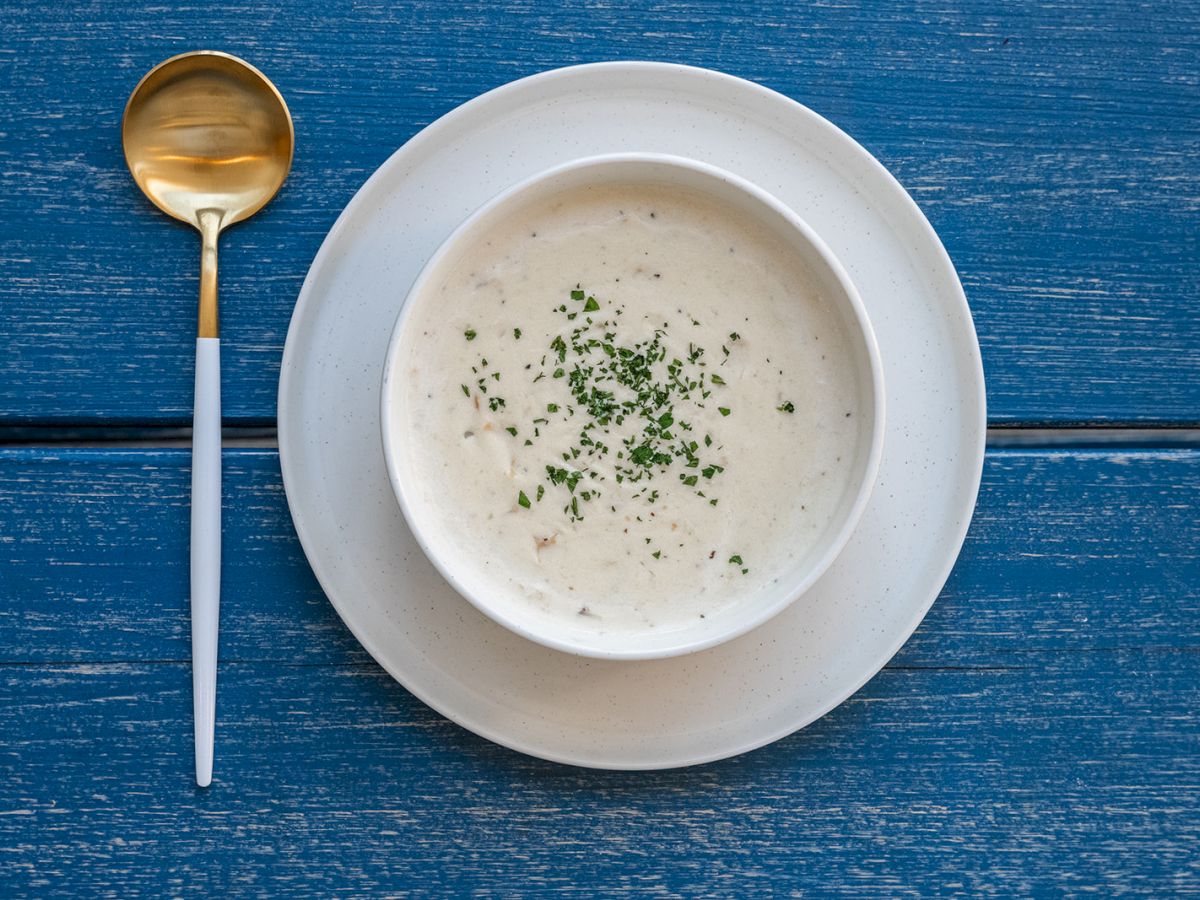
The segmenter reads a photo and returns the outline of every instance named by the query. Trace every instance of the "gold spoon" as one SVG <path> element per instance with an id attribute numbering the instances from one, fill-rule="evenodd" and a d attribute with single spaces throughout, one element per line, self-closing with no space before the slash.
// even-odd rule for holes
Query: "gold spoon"
<path id="1" fill-rule="evenodd" d="M 294 135 L 290 114 L 280 92 L 260 71 L 237 57 L 216 51 L 199 51 L 172 57 L 152 69 L 135 88 L 123 113 L 122 136 L 127 165 L 141 190 L 160 210 L 199 229 L 202 241 L 193 433 L 191 504 L 191 609 L 196 779 L 200 787 L 209 785 L 212 774 L 220 576 L 221 436 L 219 347 L 217 301 L 217 240 L 221 230 L 256 213 L 276 194 L 287 176 L 293 155 Z"/>

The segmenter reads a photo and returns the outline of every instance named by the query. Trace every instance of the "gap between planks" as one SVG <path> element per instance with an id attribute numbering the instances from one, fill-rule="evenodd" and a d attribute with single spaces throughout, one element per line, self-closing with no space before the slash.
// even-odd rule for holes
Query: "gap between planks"
<path id="1" fill-rule="evenodd" d="M 1136 428 L 1099 425 L 1091 427 L 1050 428 L 1046 427 L 994 427 L 987 430 L 988 449 L 1069 449 L 1082 448 L 1119 450 L 1144 448 L 1151 449 L 1200 447 L 1200 428 L 1184 427 L 1152 427 Z M 155 449 L 188 448 L 191 443 L 191 428 L 114 428 L 96 427 L 70 428 L 27 426 L 0 427 L 0 447 L 11 449 L 68 448 L 85 449 Z M 222 447 L 226 449 L 278 449 L 277 432 L 273 427 L 236 426 L 223 429 Z"/>
<path id="2" fill-rule="evenodd" d="M 0 673 L 7 670 L 60 671 L 68 673 L 92 674 L 115 673 L 133 667 L 191 667 L 192 661 L 186 658 L 144 659 L 129 657 L 99 660 L 59 659 L 37 660 L 0 660 Z M 312 669 L 374 672 L 386 676 L 386 670 L 373 659 L 303 663 L 269 659 L 236 658 L 226 659 L 221 657 L 218 664 L 223 668 L 245 668 L 268 667 L 291 670 Z M 945 665 L 941 664 L 893 664 L 889 661 L 883 668 L 893 672 L 932 672 L 1005 673 L 1021 671 L 1045 671 L 1036 659 L 1027 663 L 970 665 L 966 664 Z M 1145 655 L 1163 655 L 1168 652 L 1189 652 L 1154 650 L 1141 652 Z"/>

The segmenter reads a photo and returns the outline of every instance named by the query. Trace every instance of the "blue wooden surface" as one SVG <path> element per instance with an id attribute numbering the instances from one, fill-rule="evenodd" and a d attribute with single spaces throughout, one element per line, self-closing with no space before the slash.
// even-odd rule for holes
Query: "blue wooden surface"
<path id="1" fill-rule="evenodd" d="M 960 564 L 921 631 L 907 644 L 897 662 L 933 666 L 1006 664 L 1025 652 L 1049 655 L 1089 652 L 1195 653 L 1200 646 L 1200 449 L 999 451 L 989 453 L 981 499 Z M 0 448 L 0 572 L 0 664 L 139 663 L 188 660 L 188 450 Z M 227 661 L 318 664 L 364 664 L 371 660 L 337 618 L 304 561 L 286 507 L 275 450 L 227 450 L 224 475 L 228 512 L 224 526 L 222 653 Z"/>
<path id="2" fill-rule="evenodd" d="M 0 4 L 0 440 L 27 442 L 0 448 L 0 897 L 534 894 L 692 896 L 1200 894 L 1200 450 L 1195 434 L 1138 434 L 1125 448 L 1103 447 L 1106 425 L 1200 425 L 1200 10 L 1193 4 L 1104 0 L 1025 5 L 942 0 L 914 4 L 663 2 L 325 2 L 165 5 L 142 0 L 120 4 Z M 294 174 L 277 202 L 222 242 L 226 423 L 271 431 L 279 360 L 290 310 L 309 261 L 339 210 L 371 171 L 419 128 L 478 92 L 547 67 L 602 59 L 655 58 L 716 67 L 784 91 L 848 130 L 900 177 L 940 232 L 962 276 L 981 336 L 992 421 L 1029 446 L 989 451 L 977 515 L 955 572 L 927 620 L 895 659 L 854 698 L 805 731 L 747 756 L 682 772 L 594 773 L 524 758 L 470 735 L 423 707 L 379 669 L 343 627 L 312 577 L 291 528 L 273 449 L 228 449 L 217 776 L 209 792 L 192 787 L 187 607 L 187 450 L 127 443 L 171 438 L 189 419 L 197 241 L 138 197 L 121 162 L 117 123 L 128 92 L 146 68 L 170 54 L 207 45 L 239 53 L 264 68 L 289 98 L 299 137 Z"/>
<path id="3" fill-rule="evenodd" d="M 934 610 L 905 649 L 859 695 L 805 731 L 744 757 L 684 771 L 628 774 L 590 772 L 524 758 L 470 735 L 423 707 L 373 664 L 344 631 L 297 554 L 273 451 L 228 451 L 225 471 L 229 508 L 216 782 L 207 792 L 190 784 L 190 695 L 185 587 L 187 457 L 185 451 L 21 449 L 0 452 L 0 493 L 9 501 L 0 539 L 0 896 L 179 894 L 440 895 L 449 892 L 750 897 L 757 894 L 1046 893 L 1200 890 L 1200 671 L 1200 450 L 999 451 L 989 455 L 977 514 L 959 566 Z"/>
<path id="4" fill-rule="evenodd" d="M 298 140 L 295 167 L 284 193 L 259 218 L 226 234 L 222 247 L 222 304 L 227 420 L 268 424 L 273 416 L 278 365 L 290 311 L 308 264 L 337 213 L 372 170 L 421 127 L 481 91 L 546 68 L 601 59 L 652 58 L 716 67 L 761 82 L 809 105 L 858 138 L 908 186 L 942 236 L 961 274 L 978 323 L 994 423 L 1200 423 L 1200 329 L 1194 311 L 1200 287 L 1200 83 L 1200 26 L 1193 3 L 1084 0 L 1034 5 L 944 0 L 897 6 L 874 2 L 734 4 L 719 0 L 617 4 L 540 2 L 328 2 L 221 4 L 136 2 L 92 5 L 19 2 L 0 5 L 0 174 L 0 328 L 8 350 L 0 359 L 0 423 L 184 423 L 188 417 L 198 246 L 194 233 L 157 212 L 133 189 L 121 157 L 118 126 L 124 102 L 143 71 L 168 55 L 206 45 L 244 54 L 277 81 L 294 113 Z"/>

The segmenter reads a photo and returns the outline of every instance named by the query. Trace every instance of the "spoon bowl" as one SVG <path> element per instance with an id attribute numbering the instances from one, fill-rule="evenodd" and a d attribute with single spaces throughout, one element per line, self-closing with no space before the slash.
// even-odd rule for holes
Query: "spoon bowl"
<path id="1" fill-rule="evenodd" d="M 293 126 L 285 101 L 271 82 L 256 68 L 233 56 L 215 51 L 200 51 L 170 58 L 151 70 L 136 87 L 128 103 L 123 120 L 123 143 L 130 172 L 145 195 L 164 212 L 199 228 L 199 212 L 212 209 L 222 212 L 222 228 L 242 220 L 260 210 L 282 186 L 291 165 L 294 141 Z"/>

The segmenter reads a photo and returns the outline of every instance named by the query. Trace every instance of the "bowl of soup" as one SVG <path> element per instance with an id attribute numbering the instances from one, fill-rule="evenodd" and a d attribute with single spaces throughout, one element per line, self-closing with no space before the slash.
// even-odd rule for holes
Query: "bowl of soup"
<path id="1" fill-rule="evenodd" d="M 601 658 L 646 659 L 697 651 L 743 634 L 797 601 L 836 559 L 864 510 L 879 467 L 884 421 L 883 370 L 871 324 L 853 282 L 827 246 L 796 212 L 740 176 L 697 161 L 658 154 L 617 154 L 580 159 L 538 174 L 491 199 L 457 228 L 428 262 L 407 293 L 389 344 L 381 395 L 382 442 L 392 488 L 418 544 L 449 583 L 482 613 L 529 639 L 562 651 Z"/>

